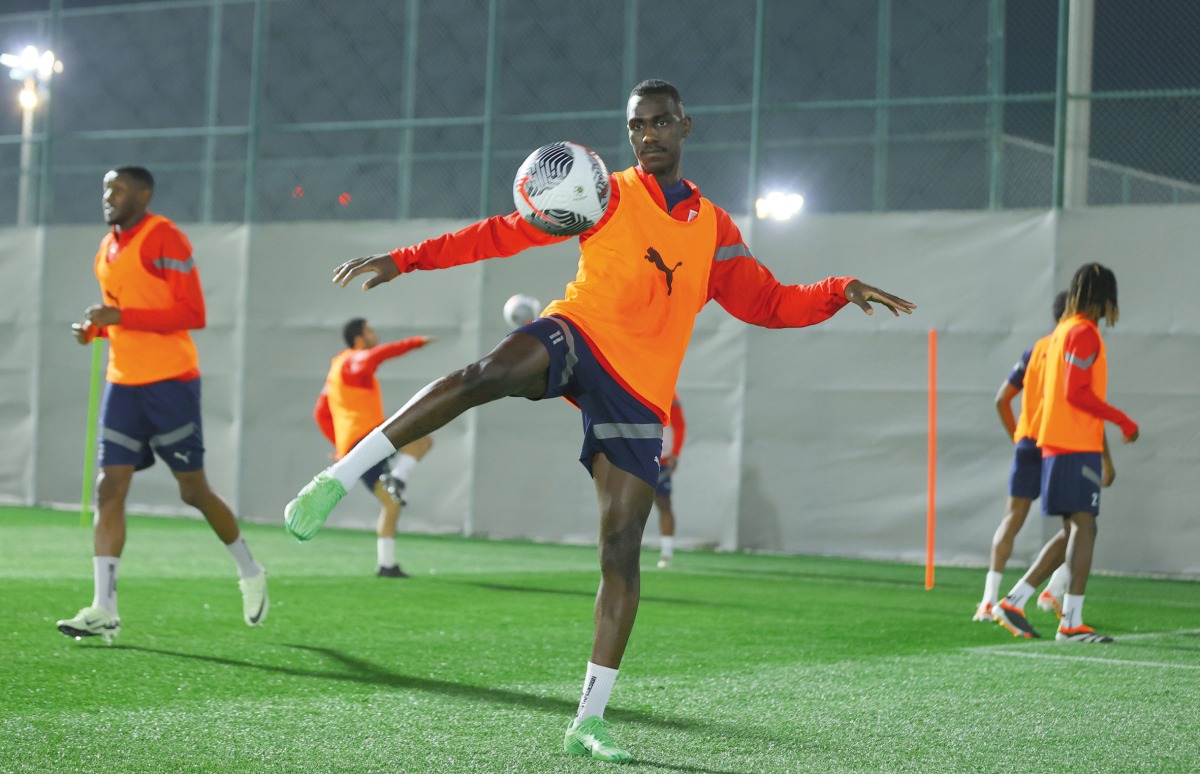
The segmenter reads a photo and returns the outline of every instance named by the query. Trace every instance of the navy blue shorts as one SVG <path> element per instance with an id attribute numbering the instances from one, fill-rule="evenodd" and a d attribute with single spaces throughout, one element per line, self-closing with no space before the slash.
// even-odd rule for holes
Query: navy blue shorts
<path id="1" fill-rule="evenodd" d="M 672 476 L 668 466 L 662 465 L 656 483 L 656 496 L 663 497 L 670 497 L 672 493 Z"/>
<path id="2" fill-rule="evenodd" d="M 1100 452 L 1081 452 L 1055 455 L 1044 458 L 1042 478 L 1042 511 L 1047 516 L 1068 516 L 1075 513 L 1086 512 L 1098 517 L 1102 476 L 1102 457 Z"/>
<path id="3" fill-rule="evenodd" d="M 513 331 L 533 336 L 543 343 L 550 357 L 547 392 L 540 398 L 566 397 L 581 409 L 584 437 L 579 460 L 592 474 L 592 458 L 602 452 L 611 464 L 646 481 L 654 489 L 659 481 L 663 426 L 656 413 L 627 392 L 601 365 L 578 330 L 567 320 L 555 315 L 538 319 Z"/>
<path id="4" fill-rule="evenodd" d="M 140 471 L 153 465 L 155 452 L 174 472 L 189 472 L 202 469 L 204 453 L 200 412 L 200 377 L 186 381 L 170 380 L 135 386 L 106 383 L 100 415 L 100 429 L 99 466 L 132 465 Z"/>
<path id="5" fill-rule="evenodd" d="M 391 457 L 379 461 L 364 473 L 359 479 L 373 495 L 375 491 L 375 487 L 380 477 L 389 471 L 389 464 Z"/>
<path id="6" fill-rule="evenodd" d="M 1042 480 L 1042 455 L 1035 439 L 1027 437 L 1019 440 L 1015 446 L 1013 462 L 1010 473 L 1009 496 L 1035 500 L 1040 496 Z"/>

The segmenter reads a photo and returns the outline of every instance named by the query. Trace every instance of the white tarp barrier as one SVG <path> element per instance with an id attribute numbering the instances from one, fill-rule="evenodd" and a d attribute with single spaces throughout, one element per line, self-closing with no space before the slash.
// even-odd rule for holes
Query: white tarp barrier
<path id="1" fill-rule="evenodd" d="M 1124 317 L 1106 336 L 1110 349 L 1110 400 L 1141 423 L 1143 440 L 1125 447 L 1110 427 L 1119 479 L 1104 495 L 1096 566 L 1116 570 L 1199 573 L 1196 472 L 1200 459 L 1200 311 L 1182 291 L 1200 277 L 1192 246 L 1200 241 L 1197 207 L 1071 211 L 808 216 L 789 223 L 742 223 L 755 254 L 784 282 L 808 282 L 849 273 L 921 304 L 912 318 L 847 309 L 820 326 L 798 331 L 750 329 L 712 304 L 701 313 L 678 387 L 688 418 L 688 440 L 677 475 L 674 499 L 682 544 L 922 560 L 924 548 L 928 329 L 939 335 L 938 561 L 983 563 L 1002 510 L 1011 453 L 991 401 L 1019 354 L 1050 329 L 1050 301 L 1080 263 L 1096 259 L 1117 271 Z M 461 226 L 457 221 L 188 226 L 207 296 L 209 328 L 194 334 L 201 354 L 208 476 L 244 519 L 278 524 L 284 502 L 328 461 L 329 447 L 310 416 L 346 319 L 366 316 L 386 340 L 427 333 L 438 341 L 379 368 L 387 411 L 395 410 L 423 385 L 484 355 L 507 331 L 499 312 L 508 295 L 525 291 L 548 303 L 574 275 L 578 246 L 573 242 L 457 269 L 406 276 L 368 293 L 332 286 L 330 272 L 342 260 L 421 240 Z M 1 315 L 0 416 L 8 442 L 0 452 L 0 500 L 78 505 L 90 358 L 67 328 L 99 294 L 90 267 L 102 228 L 70 227 L 0 230 L 0 277 L 13 304 Z M 436 433 L 434 449 L 413 475 L 402 529 L 578 542 L 596 540 L 596 495 L 579 462 L 580 424 L 576 410 L 560 399 L 543 406 L 512 398 L 470 412 Z M 184 514 L 172 478 L 161 463 L 136 478 L 129 498 L 132 511 Z M 334 514 L 331 524 L 371 528 L 379 508 L 361 487 Z M 1048 529 L 1036 513 L 1019 539 L 1013 562 L 1029 560 Z M 658 536 L 653 514 L 647 539 Z"/>

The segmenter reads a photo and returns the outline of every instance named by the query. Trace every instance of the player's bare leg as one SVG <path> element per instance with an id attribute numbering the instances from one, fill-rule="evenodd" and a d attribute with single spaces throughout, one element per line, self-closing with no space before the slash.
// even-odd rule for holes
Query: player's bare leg
<path id="1" fill-rule="evenodd" d="M 640 478 L 611 464 L 603 454 L 594 456 L 592 469 L 600 512 L 600 535 L 599 554 L 601 569 L 601 581 L 595 606 L 592 662 L 613 669 L 618 669 L 634 623 L 640 598 L 640 553 L 642 536 L 654 499 L 654 489 Z"/>
<path id="2" fill-rule="evenodd" d="M 1087 512 L 1077 512 L 1066 518 L 1066 522 L 1070 531 L 1066 560 L 1070 569 L 1071 575 L 1068 591 L 1063 600 L 1062 615 L 1056 639 L 1084 643 L 1112 643 L 1113 638 L 1096 632 L 1082 622 L 1082 612 L 1084 596 L 1092 562 L 1095 541 L 1097 533 L 1096 516 Z"/>
<path id="3" fill-rule="evenodd" d="M 660 558 L 657 566 L 664 569 L 670 567 L 673 561 L 673 540 L 675 533 L 676 524 L 671 497 L 665 494 L 655 494 L 655 507 L 658 512 L 660 533 L 662 540 L 662 547 L 660 553 Z"/>
<path id="4" fill-rule="evenodd" d="M 377 524 L 377 558 L 376 575 L 380 577 L 395 577 L 402 578 L 407 576 L 399 566 L 395 557 L 395 538 L 397 525 L 403 504 L 391 494 L 382 480 L 376 482 L 373 492 L 380 504 L 381 508 Z"/>
<path id="5" fill-rule="evenodd" d="M 985 591 L 973 618 L 976 621 L 992 622 L 993 618 L 992 608 L 997 603 L 1002 574 L 1011 555 L 1015 538 L 1025 522 L 1033 501 L 1028 498 L 1008 496 L 1004 515 L 994 534 L 991 548 L 989 570 L 985 582 Z"/>
<path id="6" fill-rule="evenodd" d="M 253 559 L 242 537 L 235 515 L 225 500 L 210 487 L 203 469 L 192 471 L 173 471 L 183 502 L 198 509 L 233 557 L 238 566 L 239 584 L 243 599 L 243 617 L 248 626 L 258 626 L 264 621 L 269 609 L 269 603 L 265 569 Z"/>
<path id="7" fill-rule="evenodd" d="M 110 465 L 102 467 L 97 482 L 97 513 L 94 531 L 94 547 L 96 556 L 120 557 L 126 540 L 126 514 L 125 503 L 135 469 L 133 465 Z"/>

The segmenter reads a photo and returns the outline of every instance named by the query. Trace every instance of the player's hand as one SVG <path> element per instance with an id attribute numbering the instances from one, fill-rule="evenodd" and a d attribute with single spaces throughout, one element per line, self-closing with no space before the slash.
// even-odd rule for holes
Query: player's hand
<path id="1" fill-rule="evenodd" d="M 432 343 L 436 341 L 437 337 L 432 335 L 422 336 L 423 345 L 427 345 Z"/>
<path id="2" fill-rule="evenodd" d="M 873 302 L 879 303 L 887 307 L 898 317 L 900 312 L 910 314 L 917 305 L 913 303 L 865 284 L 858 280 L 854 280 L 845 287 L 844 295 L 848 301 L 857 305 L 868 315 L 873 315 L 873 309 L 869 303 Z"/>
<path id="3" fill-rule="evenodd" d="M 350 260 L 343 263 L 335 269 L 332 281 L 344 288 L 353 277 L 371 271 L 374 275 L 362 284 L 362 290 L 368 290 L 378 285 L 389 281 L 400 274 L 399 270 L 389 253 L 384 253 Z"/>
<path id="4" fill-rule="evenodd" d="M 1111 486 L 1116 477 L 1115 468 L 1106 452 L 1102 457 L 1102 476 L 1101 485 L 1106 488 Z"/>
<path id="5" fill-rule="evenodd" d="M 85 322 L 73 323 L 71 327 L 72 332 L 78 343 L 85 345 L 90 343 L 96 337 L 97 329 L 89 323 Z"/>
<path id="6" fill-rule="evenodd" d="M 98 304 L 87 307 L 84 313 L 84 321 L 98 328 L 120 324 L 121 320 L 121 309 L 118 307 Z"/>
<path id="7" fill-rule="evenodd" d="M 676 469 L 678 465 L 678 456 L 672 456 L 663 461 L 665 465 L 669 474 L 674 474 Z"/>
<path id="8" fill-rule="evenodd" d="M 1125 443 L 1132 443 L 1137 441 L 1140 436 L 1140 431 L 1136 427 L 1131 434 L 1123 437 L 1122 442 Z"/>

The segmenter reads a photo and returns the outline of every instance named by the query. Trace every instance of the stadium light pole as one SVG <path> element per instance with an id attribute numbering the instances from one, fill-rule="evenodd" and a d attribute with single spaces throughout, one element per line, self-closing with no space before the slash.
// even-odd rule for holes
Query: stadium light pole
<path id="1" fill-rule="evenodd" d="M 17 225 L 30 225 L 32 220 L 30 216 L 32 199 L 33 135 L 35 111 L 45 92 L 45 88 L 53 74 L 63 72 L 63 63 L 56 58 L 52 51 L 39 52 L 35 46 L 27 46 L 18 54 L 5 53 L 0 55 L 0 66 L 9 67 L 9 77 L 22 83 L 22 88 L 17 98 L 22 110 L 22 141 L 20 155 L 20 170 L 17 217 Z"/>

